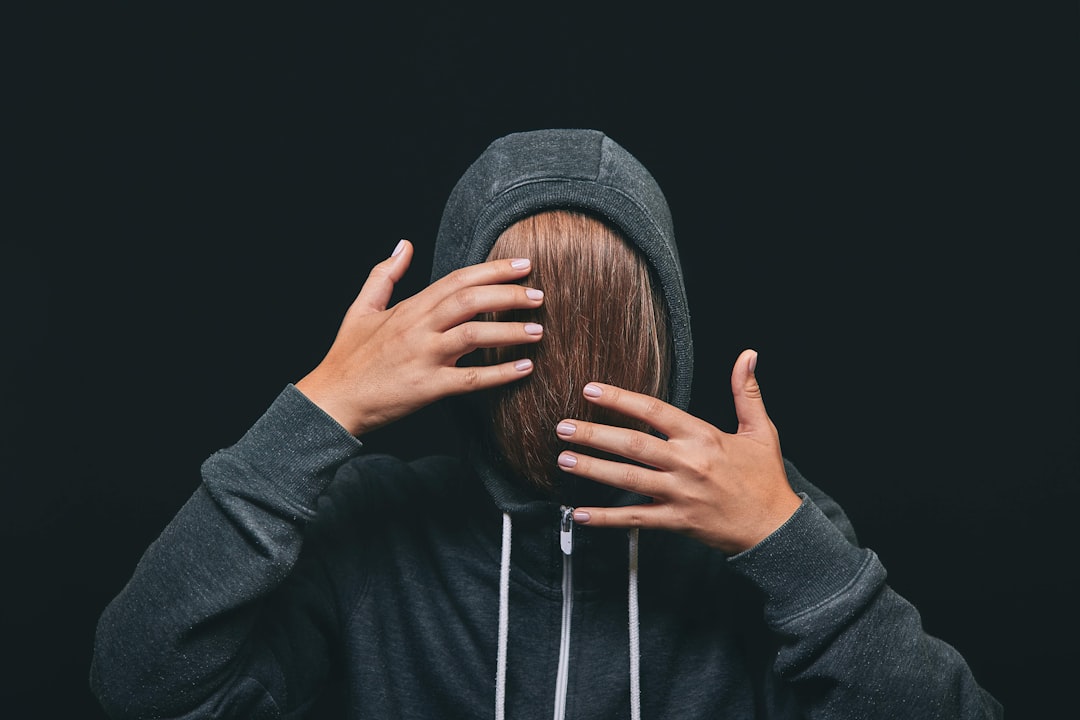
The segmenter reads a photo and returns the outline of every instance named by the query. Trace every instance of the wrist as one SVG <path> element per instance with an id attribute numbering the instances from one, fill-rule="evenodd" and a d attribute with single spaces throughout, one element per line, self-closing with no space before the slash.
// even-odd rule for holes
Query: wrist
<path id="1" fill-rule="evenodd" d="M 317 378 L 310 374 L 293 384 L 304 396 L 355 437 L 363 433 L 363 420 L 345 403 L 341 402 L 342 394 L 319 382 Z"/>
<path id="2" fill-rule="evenodd" d="M 762 511 L 752 523 L 744 525 L 743 529 L 737 538 L 733 538 L 728 544 L 719 548 L 729 556 L 733 556 L 748 551 L 761 543 L 786 524 L 799 509 L 803 502 L 802 498 L 790 489 L 786 493 L 761 506 Z"/>

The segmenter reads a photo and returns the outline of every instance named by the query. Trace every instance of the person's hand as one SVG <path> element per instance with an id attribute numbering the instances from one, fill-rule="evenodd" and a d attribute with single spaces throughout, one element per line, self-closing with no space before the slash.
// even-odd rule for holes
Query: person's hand
<path id="1" fill-rule="evenodd" d="M 414 251 L 410 242 L 402 240 L 389 259 L 376 265 L 348 310 L 327 356 L 295 386 L 354 435 L 359 435 L 400 418 L 443 397 L 488 388 L 523 378 L 532 372 L 532 362 L 526 359 L 489 366 L 457 367 L 457 360 L 475 349 L 537 342 L 542 336 L 542 327 L 533 323 L 476 321 L 479 313 L 539 307 L 543 301 L 542 292 L 513 283 L 531 271 L 528 259 L 503 259 L 465 267 L 443 277 L 420 292 L 388 308 L 393 289 L 408 268 Z"/>
<path id="2" fill-rule="evenodd" d="M 588 401 L 649 424 L 668 439 L 635 430 L 568 419 L 558 423 L 557 436 L 574 444 L 627 458 L 632 463 L 603 459 L 578 451 L 563 451 L 557 460 L 564 471 L 650 497 L 652 503 L 623 507 L 578 507 L 573 520 L 590 526 L 655 528 L 678 531 L 731 555 L 753 547 L 789 519 L 802 502 L 787 481 L 777 430 L 767 414 L 754 373 L 757 353 L 746 349 L 737 360 L 730 378 L 739 428 L 731 435 L 658 399 L 600 383 L 588 383 L 583 392 Z"/>

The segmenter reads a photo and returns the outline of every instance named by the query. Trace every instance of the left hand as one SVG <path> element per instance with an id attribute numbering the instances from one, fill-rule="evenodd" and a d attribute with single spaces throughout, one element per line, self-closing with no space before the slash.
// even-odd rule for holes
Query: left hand
<path id="1" fill-rule="evenodd" d="M 666 436 L 667 440 L 636 430 L 569 419 L 558 423 L 558 437 L 574 444 L 621 456 L 642 465 L 603 459 L 573 450 L 559 454 L 559 465 L 564 471 L 653 498 L 653 503 L 623 507 L 578 507 L 574 514 L 575 522 L 601 527 L 631 527 L 665 529 L 680 532 L 731 555 L 753 547 L 789 519 L 802 502 L 787 480 L 777 431 L 766 412 L 754 371 L 757 353 L 746 349 L 737 359 L 730 379 L 739 429 L 731 435 L 706 422 L 653 397 L 599 383 L 588 383 L 583 392 L 588 401 L 645 422 Z"/>

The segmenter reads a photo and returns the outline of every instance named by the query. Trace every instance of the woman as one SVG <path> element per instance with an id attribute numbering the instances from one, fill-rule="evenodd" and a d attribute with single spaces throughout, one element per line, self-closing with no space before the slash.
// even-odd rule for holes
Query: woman
<path id="1" fill-rule="evenodd" d="M 915 609 L 888 587 L 879 558 L 859 545 L 842 510 L 785 460 L 754 377 L 755 352 L 742 352 L 731 374 L 739 430 L 727 434 L 688 414 L 693 351 L 685 292 L 668 204 L 653 178 L 626 150 L 597 130 L 543 130 L 500 137 L 469 167 L 450 195 L 440 227 L 429 287 L 390 307 L 391 291 L 410 263 L 414 247 L 405 240 L 371 272 L 323 362 L 281 394 L 238 444 L 212 455 L 203 466 L 203 484 L 142 558 L 132 579 L 100 618 L 91 677 L 96 695 L 114 717 L 300 717 L 329 686 L 342 690 L 345 717 L 1000 718 L 1002 708 L 978 684 L 956 650 L 923 632 Z M 470 443 L 460 457 L 429 457 L 411 463 L 361 450 L 364 434 L 443 398 L 451 398 Z"/>

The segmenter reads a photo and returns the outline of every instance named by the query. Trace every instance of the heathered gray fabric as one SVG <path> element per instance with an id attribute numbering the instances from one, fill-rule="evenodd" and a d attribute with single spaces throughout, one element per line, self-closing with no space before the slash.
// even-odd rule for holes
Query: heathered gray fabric
<path id="1" fill-rule="evenodd" d="M 405 462 L 365 447 L 289 384 L 239 442 L 212 454 L 202 466 L 202 483 L 140 560 L 131 578 L 100 616 L 89 677 L 92 690 L 111 718 L 301 718 L 316 710 L 351 719 L 484 719 L 494 717 L 501 511 L 514 506 L 509 615 L 507 719 L 552 718 L 562 610 L 563 556 L 559 548 L 558 506 L 497 495 L 510 486 L 494 467 L 442 455 Z M 789 521 L 757 546 L 731 558 L 679 534 L 642 530 L 640 546 L 641 707 L 643 720 L 863 720 L 984 720 L 1003 717 L 1001 706 L 979 686 L 960 653 L 923 631 L 917 610 L 887 585 L 885 569 L 874 552 L 861 547 L 843 510 L 788 462 L 787 477 L 804 502 Z M 533 167 L 528 182 L 580 184 L 561 199 L 591 197 L 618 217 L 655 220 L 654 255 L 673 250 L 668 213 L 652 181 L 611 142 L 590 131 L 558 131 L 498 141 L 450 198 L 435 275 L 479 258 L 483 242 L 456 244 L 457 226 L 483 228 L 484 238 L 527 205 L 557 197 L 556 190 L 522 191 L 522 208 L 508 213 L 486 209 L 518 201 L 513 186 L 521 167 Z M 574 529 L 572 638 L 568 654 L 567 720 L 628 718 L 630 705 L 627 627 L 627 538 L 624 530 L 583 527 Z M 608 193 L 612 184 L 627 188 L 625 205 Z M 154 468 L 137 468 L 153 483 Z M 680 297 L 681 280 L 666 289 Z M 689 385 L 689 362 L 679 370 Z M 679 341 L 689 349 L 688 328 Z M 648 229 L 626 234 L 648 238 Z"/>

